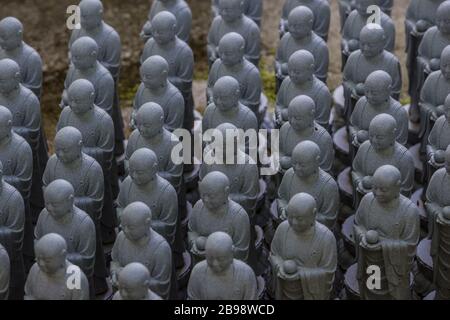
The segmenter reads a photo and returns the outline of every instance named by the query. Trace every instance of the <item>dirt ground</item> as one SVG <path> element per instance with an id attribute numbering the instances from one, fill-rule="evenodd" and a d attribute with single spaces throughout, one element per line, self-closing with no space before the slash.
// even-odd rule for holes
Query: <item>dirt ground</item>
<path id="1" fill-rule="evenodd" d="M 1 10 L 1 18 L 8 16 L 15 16 L 23 22 L 25 30 L 25 41 L 38 50 L 44 60 L 44 84 L 42 106 L 46 133 L 51 147 L 54 135 L 55 127 L 60 111 L 58 105 L 63 88 L 63 82 L 68 65 L 67 52 L 67 45 L 70 33 L 66 26 L 66 8 L 72 4 L 76 4 L 77 0 L 0 0 Z M 115 28 L 121 36 L 123 49 L 123 57 L 120 85 L 121 105 L 125 113 L 130 106 L 139 80 L 138 71 L 138 64 L 143 44 L 139 37 L 139 33 L 145 20 L 152 0 L 103 0 L 105 8 L 105 20 Z M 197 107 L 203 110 L 205 79 L 207 74 L 206 53 L 206 37 L 211 20 L 209 8 L 210 0 L 187 0 L 193 12 L 193 25 L 190 44 L 195 54 L 195 77 L 194 92 Z M 273 72 L 272 65 L 278 39 L 278 21 L 284 0 L 264 0 L 264 14 L 262 26 L 263 56 L 264 73 L 268 75 Z M 331 90 L 341 83 L 340 62 L 340 31 L 337 0 L 329 0 L 332 4 L 332 19 L 329 38 L 330 58 L 329 79 L 328 84 Z M 410 0 L 395 0 L 393 15 L 397 29 L 397 36 L 396 53 L 404 65 L 405 58 L 404 47 L 404 32 L 403 21 L 405 12 Z M 405 90 L 407 86 L 406 70 L 403 70 Z M 265 87 L 270 87 L 270 83 L 265 83 Z"/>

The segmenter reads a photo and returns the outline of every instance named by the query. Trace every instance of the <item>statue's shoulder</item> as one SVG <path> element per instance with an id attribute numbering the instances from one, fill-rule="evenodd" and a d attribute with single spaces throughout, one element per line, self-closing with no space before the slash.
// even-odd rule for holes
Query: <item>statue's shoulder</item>
<path id="1" fill-rule="evenodd" d="M 74 210 L 75 215 L 74 215 L 76 218 L 80 223 L 80 224 L 85 223 L 91 224 L 93 225 L 94 223 L 90 217 L 86 212 L 81 209 L 77 207 L 75 207 Z"/>
<path id="2" fill-rule="evenodd" d="M 215 32 L 219 31 L 217 29 L 223 22 L 222 16 L 218 15 L 212 21 L 210 29 L 210 32 Z"/>
<path id="3" fill-rule="evenodd" d="M 383 53 L 384 58 L 387 62 L 388 61 L 398 64 L 396 63 L 400 63 L 398 57 L 397 59 L 396 55 L 386 50 L 384 50 Z"/>
<path id="4" fill-rule="evenodd" d="M 259 78 L 260 74 L 259 69 L 252 63 L 246 59 L 244 57 L 244 70 L 248 70 L 249 73 L 253 75 L 257 75 Z"/>
<path id="5" fill-rule="evenodd" d="M 328 52 L 328 47 L 326 41 L 325 43 L 324 39 L 319 36 L 314 32 L 312 32 L 312 42 L 317 46 L 319 46 L 315 48 L 317 48 L 325 50 L 325 48 Z"/>
<path id="6" fill-rule="evenodd" d="M 434 27 L 430 27 L 425 33 L 422 41 L 427 41 L 431 41 L 433 37 L 437 34 L 439 34 L 439 30 L 437 26 L 432 26 Z M 425 45 L 426 42 L 424 42 Z"/>
<path id="7" fill-rule="evenodd" d="M 317 88 L 322 92 L 320 93 L 330 95 L 330 93 L 329 89 L 326 84 L 325 84 L 320 80 L 316 77 L 314 75 L 313 82 L 313 87 Z"/>
<path id="8" fill-rule="evenodd" d="M 402 195 L 400 195 L 400 208 L 405 208 L 400 211 L 402 211 L 402 215 L 400 216 L 407 218 L 414 218 L 419 217 L 419 210 L 417 205 L 408 198 Z"/>
<path id="9" fill-rule="evenodd" d="M 28 99 L 28 104 L 30 103 L 30 99 L 34 106 L 39 106 L 39 100 L 35 94 L 29 89 L 23 85 L 21 83 L 20 86 L 20 96 L 24 99 Z"/>
<path id="10" fill-rule="evenodd" d="M 237 216 L 243 218 L 248 218 L 248 216 L 245 210 L 241 205 L 236 202 L 232 200 L 230 200 L 230 208 L 229 212 L 234 216 Z"/>
<path id="11" fill-rule="evenodd" d="M 97 171 L 95 173 L 95 175 L 100 172 L 103 176 L 103 172 L 102 169 L 100 165 L 95 159 L 88 155 L 84 153 L 83 153 L 82 157 L 83 161 L 82 162 L 85 169 Z M 96 180 L 98 177 L 99 176 L 96 176 Z"/>
<path id="12" fill-rule="evenodd" d="M 164 178 L 158 175 L 158 180 L 159 190 L 164 193 L 175 193 L 176 195 L 176 191 L 169 181 L 168 181 Z"/>
<path id="13" fill-rule="evenodd" d="M 206 260 L 203 260 L 195 265 L 192 270 L 191 274 L 191 278 L 194 280 L 199 280 L 203 274 L 204 275 L 207 271 L 208 267 Z"/>
<path id="14" fill-rule="evenodd" d="M 37 51 L 32 47 L 26 43 L 24 41 L 23 47 L 23 51 L 27 56 L 29 60 L 30 58 L 40 62 L 42 62 L 41 59 L 41 57 Z"/>
<path id="15" fill-rule="evenodd" d="M 282 139 L 284 136 L 285 135 L 290 131 L 291 127 L 290 123 L 288 122 L 286 122 L 281 126 L 280 131 L 280 138 Z"/>
<path id="16" fill-rule="evenodd" d="M 244 26 L 246 26 L 246 28 L 250 28 L 250 31 L 254 33 L 260 34 L 260 30 L 258 26 L 253 20 L 248 17 L 244 15 L 243 18 L 244 22 Z"/>
<path id="17" fill-rule="evenodd" d="M 361 144 L 360 148 L 359 148 L 357 153 L 361 152 L 361 153 L 370 151 L 372 148 L 372 146 L 369 140 L 366 141 L 362 144 Z"/>
<path id="18" fill-rule="evenodd" d="M 10 145 L 15 147 L 16 148 L 20 149 L 21 152 L 32 152 L 31 148 L 27 141 L 22 137 L 14 132 L 12 132 Z"/>
<path id="19" fill-rule="evenodd" d="M 316 229 L 318 233 L 319 233 L 322 240 L 323 241 L 327 243 L 335 243 L 336 241 L 336 239 L 332 231 L 330 231 L 330 229 L 321 223 L 317 221 L 316 222 Z"/>
<path id="20" fill-rule="evenodd" d="M 406 147 L 401 144 L 397 142 L 395 142 L 395 147 L 396 151 L 404 157 L 411 158 L 412 160 L 412 156 L 410 152 Z"/>
<path id="21" fill-rule="evenodd" d="M 254 272 L 249 265 L 242 261 L 234 258 L 233 263 L 236 271 L 237 270 L 241 272 L 237 273 L 244 277 L 246 277 L 250 275 L 253 275 L 254 277 Z M 248 283 L 243 283 L 244 285 Z M 245 282 L 244 280 L 243 282 Z"/>
<path id="22" fill-rule="evenodd" d="M 113 82 L 114 81 L 112 76 L 108 69 L 103 66 L 99 61 L 97 64 L 98 72 L 101 79 L 106 78 L 111 81 Z"/>
<path id="23" fill-rule="evenodd" d="M 319 180 L 323 183 L 327 183 L 325 184 L 336 186 L 337 188 L 337 183 L 333 177 L 330 174 L 319 168 Z"/>
<path id="24" fill-rule="evenodd" d="M 118 39 L 120 39 L 120 37 L 117 31 L 110 25 L 105 22 L 103 22 L 103 31 L 107 38 L 108 37 L 112 37 Z"/>

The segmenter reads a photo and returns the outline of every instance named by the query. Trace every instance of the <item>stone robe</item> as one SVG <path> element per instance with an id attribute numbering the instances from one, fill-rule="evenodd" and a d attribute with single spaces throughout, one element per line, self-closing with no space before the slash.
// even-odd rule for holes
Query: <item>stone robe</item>
<path id="1" fill-rule="evenodd" d="M 146 204 L 152 210 L 152 228 L 159 234 L 165 238 L 173 249 L 175 239 L 176 227 L 178 216 L 178 204 L 176 191 L 168 181 L 159 176 L 155 180 L 155 181 L 143 186 L 140 186 L 134 183 L 129 175 L 122 183 L 120 192 L 117 201 L 118 207 L 122 209 L 133 202 L 140 201 Z"/>
<path id="2" fill-rule="evenodd" d="M 278 206 L 279 215 L 283 209 L 285 210 L 291 198 L 298 193 L 308 193 L 315 198 L 317 205 L 317 213 L 316 220 L 330 229 L 333 230 L 340 206 L 339 190 L 337 184 L 330 175 L 321 169 L 319 169 L 317 178 L 311 183 L 307 183 L 296 175 L 293 168 L 290 168 L 283 176 L 278 192 L 277 206 Z"/>
<path id="3" fill-rule="evenodd" d="M 445 207 L 450 206 L 450 197 L 448 196 L 450 191 L 450 175 L 447 173 L 445 168 L 441 168 L 436 171 L 431 178 L 428 185 L 426 192 L 426 198 L 425 207 L 427 212 L 429 225 L 428 229 L 429 235 L 433 235 L 436 224 L 436 219 L 439 212 Z"/>
<path id="4" fill-rule="evenodd" d="M 67 246 L 67 260 L 81 268 L 85 275 L 89 278 L 93 275 L 95 258 L 96 241 L 95 228 L 94 223 L 87 213 L 74 206 L 72 213 L 73 215 L 66 221 L 61 222 L 52 217 L 50 213 L 44 208 L 40 215 L 35 228 L 35 238 L 38 240 L 45 235 L 51 233 L 55 233 L 60 235 L 65 239 Z"/>
<path id="5" fill-rule="evenodd" d="M 410 278 L 410 273 L 416 252 L 416 248 L 419 240 L 420 227 L 418 206 L 402 195 L 394 207 L 388 208 L 381 206 L 376 200 L 371 192 L 364 196 L 356 213 L 354 225 L 354 233 L 357 250 L 358 271 L 357 276 L 360 286 L 361 298 L 365 300 L 372 299 L 393 299 L 398 300 L 411 299 Z M 362 236 L 371 229 L 378 232 L 380 239 L 381 250 L 375 251 L 369 251 L 359 246 Z M 368 290 L 366 284 L 367 275 L 366 270 L 371 265 L 379 266 L 381 273 L 381 289 Z"/>
<path id="6" fill-rule="evenodd" d="M 150 274 L 150 289 L 164 299 L 168 298 L 171 285 L 172 263 L 172 256 L 170 247 L 166 240 L 154 230 L 151 230 L 148 241 L 144 243 L 136 243 L 127 239 L 122 230 L 118 235 L 112 251 L 111 273 L 118 275 L 123 268 L 130 263 L 134 262 L 138 262 L 146 266 Z"/>
<path id="7" fill-rule="evenodd" d="M 287 109 L 291 101 L 299 95 L 305 95 L 311 98 L 316 103 L 316 113 L 315 118 L 318 124 L 319 124 L 323 127 L 328 128 L 332 103 L 332 97 L 330 92 L 326 85 L 319 80 L 318 78 L 314 77 L 312 83 L 308 83 L 303 87 L 296 86 L 289 77 L 286 77 L 281 85 L 277 95 L 275 111 L 280 112 Z M 287 119 L 283 119 L 283 123 L 287 121 Z"/>
<path id="8" fill-rule="evenodd" d="M 261 21 L 263 10 L 263 1 L 261 0 L 243 0 L 244 5 L 243 6 L 243 11 L 245 15 L 251 19 L 259 26 L 261 25 Z M 218 7 L 219 3 L 219 0 L 212 0 L 212 7 L 213 15 L 215 16 L 219 15 L 219 11 Z"/>
<path id="9" fill-rule="evenodd" d="M 276 300 L 329 300 L 333 285 L 334 276 L 337 266 L 337 250 L 336 241 L 333 233 L 320 223 L 316 222 L 314 227 L 313 234 L 303 235 L 298 235 L 290 226 L 287 220 L 280 224 L 275 233 L 271 246 L 271 254 L 270 258 L 274 273 L 274 283 Z M 300 279 L 293 281 L 287 281 L 277 277 L 277 271 L 281 268 L 280 264 L 286 260 L 293 260 L 300 268 Z"/>
<path id="10" fill-rule="evenodd" d="M 258 300 L 257 285 L 257 279 L 252 269 L 242 261 L 234 259 L 229 269 L 223 277 L 216 276 L 207 264 L 207 261 L 202 261 L 195 265 L 191 274 L 188 285 L 188 300 Z"/>
<path id="11" fill-rule="evenodd" d="M 40 103 L 35 94 L 21 84 L 18 95 L 11 98 L 0 94 L 0 105 L 4 106 L 10 110 L 13 116 L 13 130 L 27 141 L 32 150 L 33 156 L 33 168 L 31 192 L 31 204 L 33 207 L 33 221 L 37 221 L 37 216 L 44 206 L 42 190 L 42 175 L 48 160 L 47 145 L 42 127 L 42 123 Z"/>
<path id="12" fill-rule="evenodd" d="M 250 238 L 250 224 L 248 215 L 242 207 L 234 201 L 230 200 L 227 206 L 227 212 L 223 214 L 212 212 L 205 206 L 202 200 L 199 200 L 195 205 L 193 209 L 192 214 L 189 219 L 188 228 L 188 238 L 189 246 L 192 247 L 198 237 L 202 236 L 206 238 L 212 233 L 220 231 L 227 233 L 232 238 L 234 247 L 234 257 L 243 261 L 246 262 L 249 254 Z"/>
<path id="13" fill-rule="evenodd" d="M 435 124 L 432 129 L 428 138 L 427 153 L 427 159 L 438 150 L 445 151 L 450 144 L 450 125 L 449 121 L 444 116 L 440 116 L 437 120 Z"/>
<path id="14" fill-rule="evenodd" d="M 6 294 L 9 286 L 9 299 L 23 299 L 23 289 L 25 281 L 25 274 L 23 256 L 22 252 L 24 235 L 25 219 L 25 209 L 22 197 L 18 191 L 12 186 L 3 180 L 0 195 L 0 245 L 8 254 L 9 258 L 11 275 L 8 268 L 8 284 L 6 288 Z M 0 300 L 6 296 L 0 281 Z M 0 274 L 3 272 L 0 269 Z"/>
<path id="15" fill-rule="evenodd" d="M 223 36 L 231 32 L 239 33 L 245 39 L 245 48 L 244 50 L 246 59 L 253 64 L 258 67 L 261 53 L 261 45 L 260 30 L 257 24 L 247 16 L 243 15 L 239 21 L 229 24 L 223 20 L 221 16 L 218 16 L 213 19 L 207 38 L 208 48 L 208 58 L 211 65 L 214 61 L 212 56 L 215 52 L 217 58 L 219 43 Z"/>
<path id="16" fill-rule="evenodd" d="M 374 106 L 370 104 L 365 96 L 359 99 L 354 109 L 350 118 L 350 124 L 349 129 L 352 140 L 359 130 L 369 131 L 370 123 L 375 116 L 384 113 L 391 115 L 397 121 L 397 134 L 396 141 L 405 146 L 408 138 L 408 113 L 402 106 L 400 103 L 391 97 L 387 105 L 381 106 Z"/>
<path id="17" fill-rule="evenodd" d="M 240 204 L 253 220 L 256 203 L 260 189 L 259 186 L 259 170 L 257 164 L 246 154 L 239 150 L 238 152 L 236 164 L 210 164 L 202 163 L 200 167 L 199 177 L 202 179 L 209 173 L 215 171 L 221 172 L 227 176 L 230 182 L 230 199 Z"/>
<path id="18" fill-rule="evenodd" d="M 320 148 L 320 159 L 319 164 L 320 168 L 327 172 L 331 171 L 332 166 L 334 159 L 334 152 L 332 139 L 330 135 L 323 127 L 316 123 L 314 125 L 311 135 L 301 135 L 293 129 L 289 122 L 287 122 L 280 128 L 280 157 L 286 156 L 288 157 L 292 157 L 292 153 L 294 149 L 300 142 L 308 140 L 317 144 Z"/>
<path id="19" fill-rule="evenodd" d="M 225 76 L 230 76 L 234 78 L 239 82 L 241 97 L 240 102 L 249 108 L 258 116 L 258 110 L 261 102 L 262 82 L 258 68 L 248 61 L 249 60 L 244 59 L 241 65 L 229 68 L 219 59 L 217 59 L 212 66 L 209 73 L 207 87 L 207 103 L 213 103 L 213 88 L 217 80 Z"/>
<path id="20" fill-rule="evenodd" d="M 165 59 L 169 65 L 169 72 L 168 74 L 169 80 L 175 87 L 179 89 L 183 96 L 185 109 L 184 110 L 184 120 L 183 124 L 185 129 L 191 129 L 194 121 L 193 115 L 194 105 L 192 93 L 193 70 L 194 66 L 194 59 L 192 49 L 184 42 L 177 38 L 170 44 L 166 47 L 160 46 L 152 37 L 145 45 L 141 59 L 141 64 L 148 58 L 155 55 L 159 55 Z"/>
<path id="21" fill-rule="evenodd" d="M 247 107 L 241 103 L 239 103 L 239 106 L 230 112 L 228 111 L 224 112 L 219 109 L 214 103 L 209 104 L 204 113 L 202 121 L 202 129 L 204 133 L 209 129 L 214 129 L 221 124 L 225 123 L 229 123 L 246 132 L 248 130 L 252 129 L 258 132 L 258 121 L 256 115 Z"/>
<path id="22" fill-rule="evenodd" d="M 159 13 L 163 11 L 168 11 L 173 14 L 176 18 L 177 22 L 177 36 L 186 43 L 189 42 L 190 34 L 192 23 L 192 13 L 190 9 L 188 4 L 183 0 L 179 0 L 172 3 L 167 4 L 161 1 L 154 1 L 149 12 L 148 16 L 147 21 L 143 28 L 145 42 L 152 37 L 151 33 L 144 32 L 151 28 L 151 22 L 155 16 Z"/>
<path id="23" fill-rule="evenodd" d="M 49 276 L 40 270 L 40 269 L 36 262 L 32 267 L 28 276 L 25 286 L 25 300 L 89 300 L 89 285 L 86 276 L 79 267 L 76 266 L 66 260 L 65 270 L 56 275 Z M 72 283 L 71 278 L 75 274 L 80 274 L 80 289 L 70 289 L 67 285 L 67 283 Z"/>
<path id="24" fill-rule="evenodd" d="M 395 99 L 398 99 L 402 86 L 401 66 L 398 59 L 391 53 L 385 50 L 378 56 L 374 58 L 368 59 L 362 54 L 361 50 L 357 50 L 350 55 L 343 72 L 343 83 L 344 87 L 345 109 L 344 111 L 348 119 L 350 116 L 356 103 L 355 99 L 352 92 L 356 85 L 360 83 L 364 84 L 368 76 L 373 72 L 379 70 L 387 72 L 392 77 L 392 92 L 391 96 Z"/>
<path id="25" fill-rule="evenodd" d="M 360 147 L 353 161 L 353 168 L 352 173 L 353 186 L 356 187 L 365 176 L 372 176 L 378 168 L 384 165 L 391 165 L 397 168 L 401 174 L 401 193 L 407 196 L 413 191 L 415 169 L 413 159 L 408 149 L 397 142 L 395 144 L 394 151 L 392 155 L 385 156 L 378 154 L 370 143 L 370 141 L 365 141 Z"/>
<path id="26" fill-rule="evenodd" d="M 24 86 L 30 90 L 39 98 L 41 97 L 42 84 L 43 78 L 43 69 L 42 60 L 38 52 L 33 48 L 24 42 L 22 44 L 18 50 L 13 52 L 8 52 L 0 48 L 0 60 L 8 58 L 14 61 L 19 65 L 21 76 L 21 82 Z"/>
<path id="27" fill-rule="evenodd" d="M 174 147 L 179 144 L 179 139 L 172 133 L 164 129 L 161 136 L 156 137 L 153 139 L 147 139 L 141 135 L 137 129 L 132 132 L 132 133 L 128 141 L 126 152 L 126 160 L 129 160 L 135 151 L 141 148 L 148 148 L 155 152 L 158 157 L 158 175 L 168 181 L 175 189 L 178 193 L 181 187 L 183 170 L 183 164 L 176 164 L 172 161 L 171 154 Z"/>
<path id="28" fill-rule="evenodd" d="M 164 127 L 171 132 L 175 130 L 183 127 L 184 115 L 184 102 L 183 97 L 179 90 L 172 84 L 168 82 L 167 86 L 159 92 L 152 92 L 152 90 L 146 88 L 144 84 L 141 83 L 135 96 L 133 104 L 133 110 L 131 122 L 134 129 L 136 125 L 135 120 L 137 112 L 142 105 L 148 102 L 153 102 L 160 105 L 164 112 Z"/>
<path id="29" fill-rule="evenodd" d="M 0 300 L 7 300 L 9 295 L 10 270 L 10 262 L 8 254 L 5 248 L 0 244 L 0 267 L 1 265 L 0 272 Z"/>
<path id="30" fill-rule="evenodd" d="M 281 39 L 276 54 L 276 62 L 280 68 L 282 64 L 287 64 L 292 54 L 299 50 L 305 50 L 309 52 L 314 56 L 315 62 L 315 76 L 326 84 L 329 62 L 329 51 L 326 42 L 320 37 L 316 33 L 312 32 L 310 36 L 300 40 L 296 40 L 290 33 L 286 33 Z"/>
<path id="31" fill-rule="evenodd" d="M 328 37 L 331 15 L 331 10 L 329 2 L 325 0 L 286 0 L 282 10 L 282 16 L 280 24 L 280 37 L 288 30 L 288 25 L 287 23 L 288 17 L 291 11 L 298 6 L 306 6 L 313 12 L 314 16 L 313 29 L 315 32 L 317 34 L 326 41 Z"/>
<path id="32" fill-rule="evenodd" d="M 143 300 L 162 300 L 162 298 L 158 295 L 154 293 L 150 290 L 148 290 L 148 297 L 145 299 Z M 124 300 L 121 294 L 120 295 L 120 291 L 118 291 L 113 295 L 112 300 Z"/>

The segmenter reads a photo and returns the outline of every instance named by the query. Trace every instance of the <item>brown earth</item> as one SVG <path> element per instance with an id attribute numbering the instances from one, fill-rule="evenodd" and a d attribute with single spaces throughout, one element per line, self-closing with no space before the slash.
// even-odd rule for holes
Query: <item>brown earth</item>
<path id="1" fill-rule="evenodd" d="M 25 41 L 38 50 L 44 60 L 44 86 L 42 102 L 42 109 L 44 117 L 45 128 L 50 144 L 53 140 L 55 127 L 59 113 L 58 105 L 63 87 L 63 82 L 68 65 L 67 52 L 67 45 L 70 33 L 66 26 L 66 8 L 72 4 L 76 4 L 77 0 L 0 0 L 1 12 L 1 18 L 7 16 L 15 16 L 23 22 L 25 29 Z M 123 56 L 120 86 L 119 85 L 123 111 L 128 114 L 126 109 L 130 107 L 133 96 L 139 81 L 138 70 L 138 63 L 143 44 L 139 37 L 139 33 L 146 18 L 151 1 L 145 0 L 103 0 L 105 8 L 105 20 L 115 28 L 121 36 L 123 48 Z M 190 45 L 194 49 L 196 63 L 194 91 L 197 107 L 203 110 L 205 79 L 207 74 L 206 55 L 206 37 L 210 22 L 209 0 L 187 0 L 193 12 L 194 19 Z M 264 14 L 262 28 L 263 54 L 263 74 L 266 89 L 272 85 L 271 78 L 273 58 L 278 40 L 278 21 L 284 0 L 264 0 Z M 330 58 L 329 78 L 328 85 L 333 90 L 341 82 L 340 63 L 340 35 L 339 16 L 337 8 L 337 0 L 331 0 L 333 12 L 329 38 Z M 397 28 L 397 38 L 396 53 L 404 65 L 405 58 L 404 49 L 404 35 L 403 18 L 410 0 L 396 0 L 393 15 Z M 406 71 L 402 70 L 405 80 L 404 88 L 406 88 Z"/>

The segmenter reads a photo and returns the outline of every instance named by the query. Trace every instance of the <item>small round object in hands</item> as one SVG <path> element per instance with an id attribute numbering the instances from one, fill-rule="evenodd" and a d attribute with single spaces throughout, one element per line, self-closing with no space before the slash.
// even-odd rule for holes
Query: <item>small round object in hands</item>
<path id="1" fill-rule="evenodd" d="M 421 19 L 417 21 L 416 26 L 416 30 L 421 33 L 425 32 L 428 28 L 428 24 L 429 25 L 427 21 L 422 19 Z"/>
<path id="2" fill-rule="evenodd" d="M 440 59 L 439 59 L 434 58 L 430 60 L 430 67 L 431 71 L 436 71 L 440 69 Z"/>
<path id="3" fill-rule="evenodd" d="M 450 220 L 450 206 L 446 206 L 448 207 L 444 207 L 443 210 L 443 216 L 446 220 Z"/>
<path id="4" fill-rule="evenodd" d="M 369 135 L 368 131 L 364 130 L 361 130 L 357 132 L 357 139 L 359 143 L 362 143 L 368 140 L 369 140 Z"/>
<path id="5" fill-rule="evenodd" d="M 377 231 L 373 230 L 369 230 L 366 234 L 366 242 L 371 245 L 377 244 L 379 241 L 379 236 Z"/>
<path id="6" fill-rule="evenodd" d="M 367 176 L 362 179 L 362 186 L 367 190 L 371 190 L 373 186 L 372 177 L 368 176 Z"/>
<path id="7" fill-rule="evenodd" d="M 434 158 L 435 162 L 441 164 L 445 162 L 445 151 L 441 150 L 437 150 L 434 155 Z"/>
<path id="8" fill-rule="evenodd" d="M 196 245 L 197 249 L 202 251 L 205 250 L 206 242 L 206 238 L 201 236 L 196 239 Z"/>
<path id="9" fill-rule="evenodd" d="M 355 51 L 359 49 L 359 41 L 355 39 L 352 39 L 348 41 L 348 48 L 350 52 L 351 52 Z"/>
<path id="10" fill-rule="evenodd" d="M 283 264 L 283 269 L 285 273 L 290 275 L 296 273 L 297 271 L 297 264 L 292 260 L 285 260 Z"/>
<path id="11" fill-rule="evenodd" d="M 363 83 L 358 83 L 356 86 L 355 90 L 358 96 L 363 96 L 365 93 L 365 87 Z"/>

